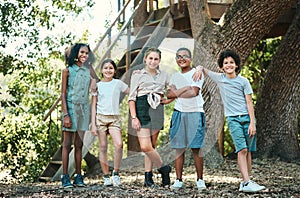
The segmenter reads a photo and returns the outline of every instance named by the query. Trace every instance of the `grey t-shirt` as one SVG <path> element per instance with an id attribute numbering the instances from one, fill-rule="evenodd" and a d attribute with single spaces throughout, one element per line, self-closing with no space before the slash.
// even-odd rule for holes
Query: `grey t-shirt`
<path id="1" fill-rule="evenodd" d="M 225 73 L 218 73 L 210 71 L 209 70 L 208 76 L 215 82 L 216 82 L 219 88 L 221 96 L 224 106 L 225 116 L 231 116 L 244 115 L 248 114 L 248 112 L 245 95 L 254 93 L 253 92 L 251 86 L 249 82 L 246 78 L 239 75 L 238 74 L 236 78 L 231 79 L 226 77 Z"/>

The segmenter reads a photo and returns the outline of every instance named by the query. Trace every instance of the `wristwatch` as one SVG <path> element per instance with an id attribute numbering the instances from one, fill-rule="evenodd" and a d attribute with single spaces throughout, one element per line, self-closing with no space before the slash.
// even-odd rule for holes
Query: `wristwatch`
<path id="1" fill-rule="evenodd" d="M 64 114 L 66 113 L 63 113 L 63 117 L 68 116 L 70 115 L 68 113 Z"/>

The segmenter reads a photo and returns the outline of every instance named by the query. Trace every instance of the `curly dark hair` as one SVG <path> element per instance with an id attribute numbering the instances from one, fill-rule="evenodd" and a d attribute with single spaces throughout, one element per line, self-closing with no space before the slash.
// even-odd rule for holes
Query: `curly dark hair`
<path id="1" fill-rule="evenodd" d="M 67 49 L 66 48 L 65 54 L 66 62 L 68 66 L 70 66 L 74 64 L 78 61 L 78 54 L 81 47 L 87 47 L 89 52 L 89 57 L 87 61 L 88 65 L 91 65 L 93 61 L 94 63 L 95 58 L 93 54 L 92 55 L 91 50 L 88 44 L 82 43 L 77 43 L 73 45 L 72 45 L 70 49 Z M 69 52 L 67 51 L 69 50 Z"/>
<path id="2" fill-rule="evenodd" d="M 233 50 L 229 49 L 225 49 L 219 56 L 218 60 L 218 64 L 219 68 L 223 69 L 223 62 L 225 58 L 232 57 L 234 59 L 235 63 L 237 65 L 237 69 L 236 67 L 235 72 L 238 74 L 239 73 L 241 69 L 240 62 L 240 58 L 238 54 Z"/>

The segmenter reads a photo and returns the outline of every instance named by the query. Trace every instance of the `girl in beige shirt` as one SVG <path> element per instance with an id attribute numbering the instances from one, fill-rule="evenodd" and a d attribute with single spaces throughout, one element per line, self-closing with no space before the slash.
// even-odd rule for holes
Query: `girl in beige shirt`
<path id="1" fill-rule="evenodd" d="M 128 100 L 132 123 L 132 128 L 137 130 L 138 139 L 142 150 L 145 154 L 145 179 L 144 186 L 153 187 L 155 186 L 152 177 L 152 162 L 157 167 L 162 176 L 162 185 L 166 186 L 170 184 L 170 179 L 169 174 L 172 168 L 168 165 L 164 164 L 160 156 L 155 148 L 159 132 L 164 127 L 164 104 L 169 104 L 172 100 L 164 98 L 164 93 L 167 88 L 169 81 L 169 75 L 165 72 L 159 70 L 159 65 L 161 58 L 161 54 L 160 50 L 153 48 L 149 48 L 145 53 L 144 59 L 145 63 L 145 67 L 141 70 L 133 73 L 131 77 L 130 91 Z"/>

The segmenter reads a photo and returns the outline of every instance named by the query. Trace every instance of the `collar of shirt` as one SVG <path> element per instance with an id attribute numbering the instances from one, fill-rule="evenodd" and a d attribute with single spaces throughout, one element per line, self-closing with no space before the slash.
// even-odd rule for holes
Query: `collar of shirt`
<path id="1" fill-rule="evenodd" d="M 84 69 L 83 66 L 84 68 L 83 64 L 80 68 L 78 65 L 74 64 L 71 66 L 74 67 L 74 68 L 77 73 L 80 69 Z"/>
<path id="2" fill-rule="evenodd" d="M 141 71 L 142 73 L 146 73 L 149 74 L 149 73 L 144 67 Z M 155 75 L 158 75 L 162 72 L 158 69 L 156 69 L 157 74 Z"/>

